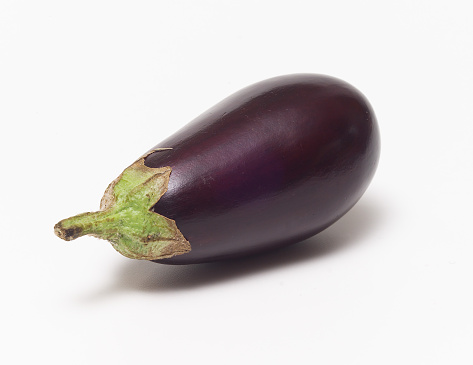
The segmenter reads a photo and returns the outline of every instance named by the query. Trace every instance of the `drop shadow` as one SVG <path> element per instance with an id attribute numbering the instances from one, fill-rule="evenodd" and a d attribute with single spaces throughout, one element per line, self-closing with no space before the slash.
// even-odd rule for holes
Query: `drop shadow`
<path id="1" fill-rule="evenodd" d="M 314 261 L 323 257 L 362 243 L 368 235 L 380 226 L 386 214 L 385 207 L 381 206 L 381 202 L 371 199 L 363 199 L 343 217 L 329 228 L 315 236 L 291 246 L 280 248 L 270 252 L 249 257 L 212 263 L 188 265 L 168 265 L 132 260 L 127 260 L 119 270 L 114 284 L 89 298 L 94 299 L 104 298 L 123 292 L 133 291 L 150 292 L 159 292 L 187 290 L 196 289 L 200 287 L 213 285 L 300 263 Z"/>

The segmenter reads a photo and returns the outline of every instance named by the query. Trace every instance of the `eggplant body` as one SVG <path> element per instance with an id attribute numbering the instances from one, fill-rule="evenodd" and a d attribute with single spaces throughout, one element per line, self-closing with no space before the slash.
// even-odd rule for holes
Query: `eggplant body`
<path id="1" fill-rule="evenodd" d="M 179 230 L 190 243 L 193 250 L 184 254 L 156 261 L 169 264 L 190 264 L 238 257 L 256 253 L 303 240 L 321 231 L 339 219 L 359 200 L 371 181 L 378 163 L 380 147 L 378 127 L 373 110 L 363 95 L 352 86 L 336 78 L 312 74 L 297 74 L 272 78 L 247 87 L 225 99 L 198 117 L 179 131 L 156 146 L 156 148 L 173 148 L 154 152 L 146 158 L 145 165 L 154 168 L 170 166 L 172 170 L 167 191 L 151 209 L 157 213 L 174 220 Z"/>

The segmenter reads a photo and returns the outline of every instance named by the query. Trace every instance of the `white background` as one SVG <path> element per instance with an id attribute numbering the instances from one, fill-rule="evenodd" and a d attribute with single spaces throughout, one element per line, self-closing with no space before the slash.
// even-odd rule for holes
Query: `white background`
<path id="1" fill-rule="evenodd" d="M 0 1 L 0 152 L 1 166 L 0 243 L 1 257 L 0 362 L 6 364 L 417 364 L 473 364 L 473 241 L 471 231 L 473 196 L 473 114 L 472 107 L 473 23 L 469 1 L 122 1 Z M 378 117 L 382 138 L 382 155 L 376 177 L 361 201 L 341 220 L 318 236 L 283 250 L 239 261 L 187 266 L 168 266 L 126 259 L 114 251 L 107 242 L 87 237 L 67 244 L 53 235 L 53 226 L 58 220 L 85 211 L 96 210 L 105 187 L 133 160 L 224 97 L 245 86 L 272 76 L 298 72 L 325 73 L 351 82 L 369 98 Z"/>

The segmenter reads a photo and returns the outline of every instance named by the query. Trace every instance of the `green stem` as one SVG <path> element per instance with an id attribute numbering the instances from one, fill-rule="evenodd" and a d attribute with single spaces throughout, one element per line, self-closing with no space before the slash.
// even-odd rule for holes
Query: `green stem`
<path id="1" fill-rule="evenodd" d="M 70 241 L 85 235 L 98 234 L 103 231 L 103 226 L 106 225 L 106 220 L 109 215 L 110 217 L 110 211 L 106 211 L 90 212 L 77 215 L 59 222 L 55 225 L 54 229 L 57 236 L 67 241 Z"/>
<path id="2" fill-rule="evenodd" d="M 110 241 L 115 249 L 126 257 L 137 259 L 153 260 L 166 258 L 185 253 L 191 250 L 190 245 L 178 229 L 174 221 L 151 211 L 151 209 L 166 191 L 171 171 L 171 167 L 164 167 L 155 169 L 146 167 L 144 163 L 145 155 L 129 167 L 115 180 L 108 187 L 101 202 L 101 210 L 97 212 L 84 213 L 63 220 L 55 225 L 54 230 L 57 236 L 67 241 L 73 240 L 84 235 L 90 235 Z"/>

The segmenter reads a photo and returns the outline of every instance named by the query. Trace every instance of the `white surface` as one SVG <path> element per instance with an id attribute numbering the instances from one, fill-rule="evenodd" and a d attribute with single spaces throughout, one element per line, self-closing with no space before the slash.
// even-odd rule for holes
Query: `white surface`
<path id="1" fill-rule="evenodd" d="M 472 109 L 473 24 L 468 1 L 177 1 L 93 1 L 1 1 L 0 6 L 0 143 L 2 201 L 0 205 L 1 277 L 0 362 L 6 364 L 185 364 L 473 364 L 473 243 L 471 232 L 473 134 Z M 87 237 L 67 244 L 54 236 L 52 226 L 61 218 L 97 208 L 105 187 L 135 158 L 224 97 L 246 85 L 273 76 L 297 72 L 323 73 L 342 78 L 356 86 L 369 98 L 377 114 L 382 135 L 382 156 L 375 180 L 357 206 L 334 226 L 308 241 L 269 255 L 228 263 L 174 267 L 129 260 L 117 254 L 107 242 Z"/>

